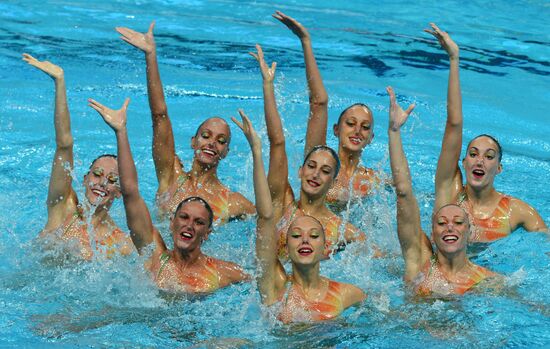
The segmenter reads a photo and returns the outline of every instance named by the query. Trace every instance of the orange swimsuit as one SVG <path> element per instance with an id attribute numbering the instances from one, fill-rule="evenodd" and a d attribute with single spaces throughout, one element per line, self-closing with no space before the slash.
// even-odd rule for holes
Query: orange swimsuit
<path id="1" fill-rule="evenodd" d="M 280 298 L 283 302 L 281 311 L 278 316 L 279 320 L 285 323 L 294 322 L 319 321 L 332 319 L 340 315 L 344 311 L 343 288 L 343 284 L 337 282 L 332 280 L 328 280 L 328 288 L 325 296 L 321 301 L 313 302 L 307 301 L 301 292 L 293 287 L 292 283 L 288 281 L 286 293 Z"/>
<path id="2" fill-rule="evenodd" d="M 495 275 L 494 273 L 487 269 L 477 265 L 473 264 L 474 270 L 466 279 L 456 282 L 452 282 L 446 279 L 443 273 L 439 269 L 437 265 L 437 258 L 433 255 L 428 262 L 425 264 L 421 272 L 421 279 L 415 288 L 416 293 L 421 296 L 429 296 L 434 293 L 440 295 L 448 295 L 455 294 L 462 295 L 487 278 Z"/>
<path id="3" fill-rule="evenodd" d="M 210 293 L 220 288 L 221 276 L 218 270 L 217 261 L 212 258 L 207 256 L 206 262 L 203 270 L 199 273 L 182 273 L 180 268 L 174 262 L 170 262 L 171 256 L 169 253 L 165 252 L 160 255 L 160 266 L 155 278 L 155 280 L 159 288 L 167 290 L 180 291 L 191 293 Z"/>
<path id="4" fill-rule="evenodd" d="M 367 196 L 370 192 L 372 188 L 374 182 L 379 182 L 379 180 L 376 176 L 374 170 L 369 168 L 365 168 L 366 176 L 352 175 L 351 181 L 352 193 L 350 194 L 349 182 L 342 186 L 335 186 L 331 187 L 326 197 L 326 202 L 330 204 L 335 204 L 349 201 L 350 196 L 357 197 L 363 197 Z"/>
<path id="5" fill-rule="evenodd" d="M 284 259 L 288 259 L 286 247 L 287 234 L 290 225 L 294 220 L 296 218 L 304 215 L 303 211 L 299 208 L 297 203 L 293 201 L 286 209 L 283 215 L 277 224 L 276 228 L 278 239 L 278 250 L 279 258 Z M 343 222 L 341 218 L 333 214 L 328 221 L 327 225 L 323 227 L 325 231 L 326 252 L 327 256 L 333 248 L 339 243 L 339 229 Z"/>
<path id="6" fill-rule="evenodd" d="M 93 252 L 87 228 L 87 224 L 83 221 L 80 212 L 76 212 L 67 218 L 64 224 L 60 227 L 58 231 L 61 231 L 60 239 L 67 243 L 77 243 L 75 247 L 77 254 L 84 259 L 91 260 L 93 256 Z M 101 254 L 105 255 L 107 258 L 111 258 L 119 251 L 121 246 L 129 242 L 127 235 L 118 228 L 114 228 L 110 234 L 100 240 L 95 239 L 95 250 Z M 120 252 L 124 254 L 128 253 Z"/>
<path id="7" fill-rule="evenodd" d="M 190 189 L 188 185 L 186 185 L 188 178 L 186 174 L 182 174 L 178 178 L 177 182 L 166 192 L 157 196 L 157 206 L 162 210 L 173 214 L 179 203 L 188 197 L 193 196 L 201 196 L 197 193 L 188 189 Z M 222 190 L 218 191 L 216 194 L 202 199 L 205 199 L 211 207 L 214 214 L 214 222 L 220 224 L 218 223 L 226 222 L 229 218 L 229 201 L 230 191 L 227 187 L 222 187 Z M 174 194 L 170 195 L 171 191 Z"/>
<path id="8" fill-rule="evenodd" d="M 510 220 L 511 212 L 511 197 L 506 195 L 502 195 L 493 213 L 487 218 L 478 218 L 474 216 L 472 208 L 469 202 L 465 191 L 463 190 L 459 195 L 457 202 L 457 204 L 468 212 L 468 214 L 472 231 L 469 241 L 476 242 L 491 242 L 508 236 L 511 232 Z"/>

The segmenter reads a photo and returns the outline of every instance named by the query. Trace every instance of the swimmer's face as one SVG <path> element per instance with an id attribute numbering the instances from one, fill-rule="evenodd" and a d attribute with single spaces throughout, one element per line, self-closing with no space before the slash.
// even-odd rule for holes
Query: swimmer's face
<path id="1" fill-rule="evenodd" d="M 170 224 L 170 228 L 172 232 L 174 244 L 174 248 L 178 248 L 183 250 L 190 251 L 200 248 L 201 243 L 208 238 L 208 234 L 211 232 L 211 228 L 209 224 L 209 213 L 203 204 L 197 201 L 189 201 L 181 206 L 172 219 Z"/>
<path id="2" fill-rule="evenodd" d="M 302 264 L 314 264 L 325 258 L 325 237 L 323 229 L 319 222 L 315 218 L 308 216 L 300 216 L 293 221 L 289 228 L 287 236 L 287 247 L 289 258 L 293 263 Z"/>
<path id="3" fill-rule="evenodd" d="M 101 157 L 96 159 L 88 173 L 84 176 L 85 196 L 91 204 L 97 206 L 101 205 L 109 207 L 115 199 L 121 196 L 117 160 L 111 157 Z"/>
<path id="4" fill-rule="evenodd" d="M 432 238 L 438 249 L 443 252 L 450 253 L 459 252 L 466 249 L 470 231 L 470 226 L 466 212 L 461 208 L 455 205 L 448 205 L 440 209 L 433 217 L 432 234 Z"/>
<path id="5" fill-rule="evenodd" d="M 498 146 L 491 138 L 483 136 L 477 138 L 471 142 L 467 151 L 466 155 L 463 160 L 463 166 L 465 171 L 467 183 L 474 188 L 482 188 L 493 184 L 495 176 L 501 172 L 502 167 L 499 161 Z"/>
<path id="6" fill-rule="evenodd" d="M 333 183 L 337 164 L 336 160 L 331 154 L 331 153 L 325 150 L 321 150 L 311 153 L 299 171 L 299 176 L 301 180 L 301 188 L 303 192 L 313 197 L 324 196 L 328 191 Z"/>
<path id="7" fill-rule="evenodd" d="M 333 129 L 335 136 L 339 138 L 340 144 L 346 150 L 353 152 L 360 152 L 366 146 L 371 143 L 374 136 L 373 129 L 373 115 L 367 108 L 361 105 L 355 105 L 357 106 L 350 107 L 342 116 L 339 123 L 334 125 Z"/>
<path id="8" fill-rule="evenodd" d="M 221 159 L 225 158 L 229 150 L 230 130 L 228 125 L 223 119 L 215 117 L 207 120 L 200 126 L 196 134 L 192 139 L 192 148 L 195 153 L 195 158 L 202 164 L 209 166 L 216 166 Z"/>

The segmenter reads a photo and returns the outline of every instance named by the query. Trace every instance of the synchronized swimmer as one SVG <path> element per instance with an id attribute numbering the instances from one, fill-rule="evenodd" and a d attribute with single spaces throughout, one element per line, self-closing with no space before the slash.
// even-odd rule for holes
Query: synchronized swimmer
<path id="1" fill-rule="evenodd" d="M 73 162 L 73 140 L 70 124 L 70 117 L 67 100 L 64 73 L 62 68 L 48 61 L 39 61 L 28 54 L 23 54 L 23 60 L 50 76 L 55 81 L 55 101 L 54 122 L 56 137 L 56 146 L 49 183 L 47 201 L 48 216 L 46 225 L 39 236 L 47 239 L 49 245 L 53 247 L 60 246 L 71 254 L 86 260 L 90 260 L 96 252 L 110 257 L 117 253 L 125 255 L 130 254 L 133 249 L 130 239 L 116 224 L 109 214 L 109 210 L 114 200 L 121 195 L 119 184 L 119 176 L 116 156 L 109 154 L 101 155 L 92 161 L 88 173 L 84 176 L 85 200 L 80 202 L 72 185 Z"/>
<path id="2" fill-rule="evenodd" d="M 367 240 L 366 234 L 337 215 L 343 206 L 371 194 L 373 186 L 380 182 L 373 170 L 360 165 L 362 151 L 373 139 L 374 112 L 364 103 L 353 104 L 342 112 L 332 131 L 339 140 L 338 152 L 327 146 L 328 98 L 313 52 L 310 36 L 306 27 L 278 10 L 273 16 L 297 36 L 302 44 L 309 95 L 309 112 L 303 163 L 299 170 L 300 188 L 297 198 L 290 184 L 284 132 L 276 101 L 274 84 L 276 64 L 267 65 L 260 45 L 251 54 L 258 62 L 262 76 L 265 120 L 269 142 L 269 169 L 265 175 L 261 142 L 248 117 L 240 109 L 241 121 L 231 118 L 247 139 L 252 154 L 255 205 L 239 193 L 230 191 L 217 177 L 218 166 L 228 153 L 231 133 L 228 123 L 221 117 L 210 117 L 200 124 L 191 140 L 194 158 L 187 172 L 175 152 L 175 141 L 158 68 L 153 22 L 145 34 L 123 27 L 115 28 L 123 40 L 145 53 L 148 97 L 153 126 L 153 156 L 158 183 L 156 205 L 163 219 L 169 216 L 173 248 L 169 248 L 154 225 L 150 212 L 139 190 L 137 172 L 130 148 L 126 124 L 129 98 L 119 110 L 113 110 L 92 99 L 88 103 L 115 133 L 118 155 L 104 154 L 95 159 L 84 177 L 85 201 L 79 201 L 72 186 L 73 146 L 63 69 L 23 53 L 23 60 L 52 77 L 55 83 L 55 119 L 56 147 L 48 192 L 48 220 L 40 236 L 50 243 L 59 244 L 81 259 L 90 260 L 97 254 L 109 257 L 116 254 L 147 253 L 149 244 L 154 247 L 145 265 L 158 289 L 174 293 L 207 294 L 232 284 L 250 281 L 251 277 L 239 265 L 204 254 L 201 248 L 215 227 L 234 219 L 256 214 L 256 237 L 257 285 L 263 304 L 274 309 L 278 319 L 284 323 L 328 320 L 339 316 L 346 308 L 360 304 L 368 297 L 359 287 L 320 276 L 320 263 L 344 244 Z M 502 149 L 497 140 L 490 135 L 481 135 L 469 142 L 463 162 L 466 184 L 458 164 L 462 143 L 463 116 L 459 77 L 459 48 L 449 35 L 433 24 L 425 31 L 434 36 L 448 54 L 450 62 L 446 126 L 435 178 L 435 201 L 431 223 L 431 239 L 423 230 L 418 203 L 413 191 L 409 166 L 403 147 L 400 130 L 413 110 L 414 104 L 404 110 L 398 105 L 392 87 L 386 88 L 390 101 L 388 130 L 390 163 L 397 204 L 397 232 L 405 264 L 404 279 L 416 295 L 437 297 L 463 294 L 482 284 L 502 284 L 502 276 L 470 261 L 467 252 L 468 242 L 488 242 L 505 237 L 521 226 L 528 231 L 544 231 L 548 228 L 536 210 L 521 200 L 497 192 L 493 185 L 495 176 L 501 172 Z M 121 195 L 123 199 L 129 236 L 116 226 L 108 213 L 113 201 Z M 284 261 L 290 261 L 291 274 L 285 270 Z"/>
<path id="3" fill-rule="evenodd" d="M 379 182 L 374 170 L 360 165 L 361 156 L 364 148 L 371 143 L 374 137 L 374 118 L 371 110 L 365 103 L 355 103 L 342 111 L 336 124 L 333 125 L 333 133 L 339 139 L 338 154 L 340 161 L 340 170 L 326 196 L 326 201 L 334 210 L 340 210 L 347 205 L 349 201 L 358 198 L 362 198 L 370 194 L 373 186 Z M 328 106 L 329 98 L 324 86 L 314 55 L 311 43 L 311 38 L 306 28 L 293 18 L 278 11 L 272 16 L 284 24 L 300 39 L 303 51 L 309 94 L 309 104 L 310 110 L 307 125 L 305 155 L 314 147 L 320 145 L 326 145 L 326 139 L 328 119 Z"/>
<path id="4" fill-rule="evenodd" d="M 228 124 L 223 118 L 213 117 L 206 119 L 197 129 L 196 133 L 191 139 L 191 146 L 194 152 L 194 157 L 189 171 L 185 171 L 184 167 L 175 151 L 175 143 L 173 131 L 166 104 L 157 61 L 156 46 L 153 34 L 154 22 L 150 26 L 147 33 L 142 34 L 128 28 L 120 27 L 115 28 L 123 40 L 144 52 L 146 61 L 147 87 L 153 127 L 153 157 L 158 181 L 157 204 L 161 215 L 168 216 L 173 213 L 182 200 L 190 196 L 199 196 L 205 199 L 211 206 L 214 213 L 214 221 L 219 224 L 234 218 L 238 218 L 255 213 L 254 205 L 241 194 L 232 191 L 220 182 L 217 176 L 217 169 L 220 161 L 228 155 L 231 132 Z"/>

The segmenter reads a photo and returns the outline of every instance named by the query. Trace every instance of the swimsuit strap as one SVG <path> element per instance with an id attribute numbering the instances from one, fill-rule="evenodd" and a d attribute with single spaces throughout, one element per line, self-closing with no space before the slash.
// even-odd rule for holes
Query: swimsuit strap
<path id="1" fill-rule="evenodd" d="M 168 262 L 171 257 L 167 252 L 163 252 L 160 256 L 159 259 L 161 264 L 157 274 L 157 278 L 159 277 L 162 271 Z"/>

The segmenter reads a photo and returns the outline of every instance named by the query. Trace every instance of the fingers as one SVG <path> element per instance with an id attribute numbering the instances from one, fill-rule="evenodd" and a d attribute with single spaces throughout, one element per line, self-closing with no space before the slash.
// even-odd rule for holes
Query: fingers
<path id="1" fill-rule="evenodd" d="M 408 115 L 410 115 L 414 108 L 415 108 L 415 104 L 414 103 L 410 105 L 409 106 L 405 112 Z"/>
<path id="2" fill-rule="evenodd" d="M 271 71 L 274 73 L 276 69 L 277 64 L 276 62 L 272 62 Z"/>
<path id="3" fill-rule="evenodd" d="M 126 98 L 123 104 L 122 109 L 125 110 L 126 110 L 130 102 L 130 98 Z"/>
<path id="4" fill-rule="evenodd" d="M 131 29 L 124 27 L 115 27 L 115 30 L 120 34 L 124 36 L 130 37 L 131 36 L 137 33 L 137 32 Z"/>
<path id="5" fill-rule="evenodd" d="M 102 105 L 102 104 L 98 102 L 93 99 L 89 98 L 88 101 L 89 104 L 88 105 L 99 112 L 106 108 Z"/>
<path id="6" fill-rule="evenodd" d="M 148 31 L 149 34 L 152 34 L 153 32 L 153 31 L 155 24 L 155 20 L 153 20 L 150 25 Z"/>
<path id="7" fill-rule="evenodd" d="M 235 117 L 231 117 L 231 119 L 240 129 L 244 131 L 243 124 L 236 119 Z"/>
<path id="8" fill-rule="evenodd" d="M 394 105 L 396 101 L 395 97 L 395 93 L 392 87 L 387 85 L 386 90 L 390 98 L 390 104 L 393 105 Z"/>
<path id="9" fill-rule="evenodd" d="M 257 54 L 253 52 L 249 51 L 251 52 L 247 52 L 258 61 L 259 61 L 259 58 Z"/>

